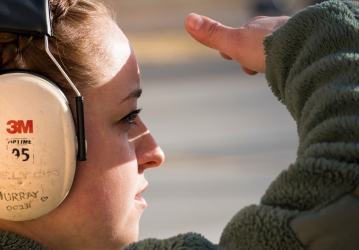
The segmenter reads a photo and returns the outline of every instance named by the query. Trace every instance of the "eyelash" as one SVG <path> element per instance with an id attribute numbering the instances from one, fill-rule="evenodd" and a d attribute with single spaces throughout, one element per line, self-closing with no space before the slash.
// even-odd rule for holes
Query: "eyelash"
<path id="1" fill-rule="evenodd" d="M 140 112 L 143 110 L 141 109 L 136 109 L 138 110 L 134 110 L 130 112 L 130 113 L 120 120 L 121 121 L 125 122 L 125 123 L 137 125 L 137 122 L 136 124 L 135 120 Z"/>

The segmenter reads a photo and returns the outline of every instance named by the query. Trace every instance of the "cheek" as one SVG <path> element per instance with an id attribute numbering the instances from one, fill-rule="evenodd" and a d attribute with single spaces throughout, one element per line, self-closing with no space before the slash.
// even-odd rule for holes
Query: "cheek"
<path id="1" fill-rule="evenodd" d="M 132 144 L 128 141 L 127 136 L 120 134 L 121 131 L 116 126 L 112 127 L 101 126 L 101 124 L 92 123 L 86 132 L 88 144 L 87 161 L 83 162 L 78 162 L 74 185 L 74 190 L 78 191 L 76 196 L 81 198 L 83 204 L 91 214 L 103 219 L 110 223 L 114 223 L 124 219 L 131 210 L 137 189 L 138 168 L 135 151 Z"/>
<path id="2" fill-rule="evenodd" d="M 96 164 L 104 165 L 108 168 L 114 167 L 120 164 L 122 164 L 136 160 L 135 151 L 134 147 L 128 140 L 128 135 L 120 130 L 119 124 L 114 124 L 108 125 L 100 121 L 92 122 L 86 132 L 88 146 L 88 150 L 87 155 L 88 162 Z"/>
<path id="3" fill-rule="evenodd" d="M 87 200 L 87 205 L 91 207 L 93 211 L 99 215 L 97 216 L 110 216 L 114 214 L 118 216 L 119 211 L 123 217 L 129 210 L 133 203 L 136 192 L 137 180 L 137 165 L 134 161 L 111 168 L 106 171 L 97 171 L 97 174 L 91 174 L 91 176 L 87 176 L 85 181 L 87 184 L 84 188 L 81 196 Z"/>
<path id="4" fill-rule="evenodd" d="M 101 188 L 114 189 L 119 185 L 120 181 L 124 183 L 131 180 L 136 177 L 137 171 L 137 163 L 135 150 L 133 146 L 128 140 L 126 134 L 121 134 L 119 129 L 115 126 L 110 128 L 102 126 L 94 126 L 93 129 L 89 129 L 87 161 L 83 162 L 83 167 L 77 171 L 87 178 L 85 179 L 94 181 L 93 186 L 99 186 L 95 183 L 101 182 Z M 80 171 L 84 169 L 84 173 Z"/>
<path id="5" fill-rule="evenodd" d="M 100 234 L 112 234 L 122 236 L 126 234 L 123 230 L 135 228 L 141 215 L 141 211 L 137 211 L 134 207 L 134 198 L 136 194 L 137 186 L 137 161 L 132 161 L 111 168 L 105 169 L 105 165 L 99 166 L 93 166 L 99 169 L 93 170 L 92 166 L 83 166 L 79 167 L 75 180 L 73 188 L 70 193 L 67 201 L 72 215 L 76 215 L 71 221 L 79 231 L 85 228 L 89 228 L 88 234 L 98 238 L 99 231 L 103 232 Z"/>

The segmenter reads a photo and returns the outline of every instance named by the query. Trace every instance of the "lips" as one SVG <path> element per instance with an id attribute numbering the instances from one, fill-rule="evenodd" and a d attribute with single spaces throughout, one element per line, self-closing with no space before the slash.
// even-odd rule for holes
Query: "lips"
<path id="1" fill-rule="evenodd" d="M 137 196 L 136 195 L 135 200 L 147 206 L 146 200 L 142 197 L 141 196 Z"/>
<path id="2" fill-rule="evenodd" d="M 135 197 L 134 200 L 138 202 L 138 204 L 142 204 L 141 205 L 144 210 L 147 206 L 146 200 L 143 197 L 139 196 L 139 195 L 147 189 L 148 185 L 148 183 L 146 183 L 141 190 L 141 191 L 138 192 Z"/>
<path id="3" fill-rule="evenodd" d="M 140 194 L 146 190 L 148 186 L 148 183 L 146 183 L 142 189 L 141 188 L 141 192 L 140 190 L 136 195 L 136 197 L 140 195 L 138 194 Z"/>

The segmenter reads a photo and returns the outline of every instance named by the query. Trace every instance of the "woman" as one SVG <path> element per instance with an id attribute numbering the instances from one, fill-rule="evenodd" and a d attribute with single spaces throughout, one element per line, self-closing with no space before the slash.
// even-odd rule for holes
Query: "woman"
<path id="1" fill-rule="evenodd" d="M 268 189 L 260 204 L 247 207 L 234 216 L 223 231 L 219 246 L 214 245 L 199 235 L 190 233 L 165 240 L 148 239 L 130 245 L 124 249 L 324 249 L 359 249 L 356 234 L 358 227 L 357 218 L 359 174 L 359 129 L 359 94 L 358 90 L 359 78 L 357 71 L 359 64 L 359 25 L 356 16 L 359 5 L 353 2 L 330 1 L 301 12 L 289 20 L 285 17 L 273 18 L 254 18 L 239 29 L 229 29 L 205 17 L 190 15 L 186 21 L 186 29 L 197 40 L 220 51 L 225 58 L 239 61 L 247 73 L 265 72 L 268 81 L 274 93 L 287 107 L 298 125 L 300 144 L 297 161 L 279 176 Z M 85 91 L 85 97 L 95 101 L 86 105 L 87 135 L 89 143 L 89 155 L 94 154 L 94 160 L 78 164 L 74 185 L 65 201 L 51 213 L 32 221 L 19 223 L 1 222 L 1 228 L 29 237 L 48 247 L 58 249 L 112 249 L 119 248 L 133 241 L 137 231 L 138 219 L 144 204 L 134 202 L 134 198 L 145 184 L 142 174 L 145 168 L 159 166 L 164 157 L 138 117 L 134 126 L 133 113 L 119 114 L 123 109 L 136 110 L 135 99 L 137 94 L 132 94 L 128 100 L 125 96 L 138 89 L 138 70 L 132 53 L 124 37 L 111 20 L 103 18 L 100 27 L 90 34 L 98 37 L 90 42 L 101 46 L 95 52 L 107 55 L 103 59 L 91 54 L 91 59 L 98 68 L 86 72 L 95 72 L 101 74 L 97 80 L 106 83 L 94 85 Z M 2 232 L 2 242 L 9 244 L 29 244 L 22 249 L 33 249 L 35 242 Z M 123 108 L 118 108 L 121 100 L 114 103 L 114 94 L 125 102 Z M 100 29 L 107 29 L 106 36 L 113 39 L 104 39 Z M 69 16 L 71 8 L 66 9 Z M 115 43 L 114 38 L 122 43 Z"/>
<path id="2" fill-rule="evenodd" d="M 141 95 L 139 71 L 135 56 L 126 38 L 112 18 L 112 14 L 97 0 L 83 0 L 71 1 L 51 1 L 52 18 L 54 37 L 50 39 L 50 49 L 57 59 L 64 64 L 70 77 L 81 91 L 86 99 L 85 110 L 85 118 L 88 147 L 88 161 L 78 163 L 72 188 L 66 199 L 53 211 L 37 219 L 19 222 L 0 221 L 0 228 L 34 240 L 51 249 L 118 249 L 136 240 L 138 235 L 138 225 L 141 214 L 146 207 L 146 201 L 138 195 L 147 188 L 147 183 L 143 174 L 146 169 L 159 166 L 164 161 L 164 155 L 141 120 L 138 116 L 137 100 Z M 44 50 L 44 38 L 20 36 L 10 33 L 0 32 L 0 47 L 2 55 L 0 70 L 15 69 L 26 69 L 42 75 L 52 80 L 64 91 L 70 101 L 74 99 L 71 88 Z M 2 238 L 15 249 L 32 249 L 36 244 L 9 239 L 3 231 Z"/>

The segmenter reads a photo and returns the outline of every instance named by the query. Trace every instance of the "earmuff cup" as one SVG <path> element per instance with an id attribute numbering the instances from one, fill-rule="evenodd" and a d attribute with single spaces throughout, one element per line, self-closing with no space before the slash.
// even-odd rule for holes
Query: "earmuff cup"
<path id="1" fill-rule="evenodd" d="M 48 213 L 57 207 L 65 198 L 69 191 L 73 181 L 76 167 L 77 145 L 75 124 L 67 99 L 58 87 L 50 81 L 41 76 L 24 71 L 6 72 L 0 75 L 0 193 L 0 219 L 15 221 L 23 221 L 37 218 Z"/>

